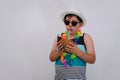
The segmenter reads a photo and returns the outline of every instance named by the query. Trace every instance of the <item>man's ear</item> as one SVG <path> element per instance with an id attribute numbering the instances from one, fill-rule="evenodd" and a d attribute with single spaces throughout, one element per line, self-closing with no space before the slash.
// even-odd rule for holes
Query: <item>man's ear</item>
<path id="1" fill-rule="evenodd" d="M 83 23 L 81 22 L 79 24 L 81 28 L 83 25 Z"/>

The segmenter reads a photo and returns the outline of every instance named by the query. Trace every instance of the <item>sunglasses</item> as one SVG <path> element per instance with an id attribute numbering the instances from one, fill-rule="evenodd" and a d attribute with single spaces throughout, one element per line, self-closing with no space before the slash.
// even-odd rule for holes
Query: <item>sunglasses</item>
<path id="1" fill-rule="evenodd" d="M 73 21 L 69 22 L 71 21 L 65 20 L 64 21 L 65 25 L 69 25 L 71 22 L 72 26 L 76 26 L 79 22 Z"/>

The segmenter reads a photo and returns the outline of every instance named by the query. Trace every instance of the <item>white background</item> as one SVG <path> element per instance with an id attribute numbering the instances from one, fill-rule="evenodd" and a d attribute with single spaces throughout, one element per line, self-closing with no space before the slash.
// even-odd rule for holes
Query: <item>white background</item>
<path id="1" fill-rule="evenodd" d="M 120 78 L 119 74 L 120 70 L 120 57 L 119 59 L 120 53 L 120 35 L 119 37 L 120 31 L 120 12 L 119 5 L 120 1 L 118 0 L 0 0 L 0 80 L 54 80 L 54 63 L 50 62 L 49 60 L 49 56 L 53 43 L 54 39 L 56 36 L 58 34 L 65 31 L 65 27 L 60 18 L 60 13 L 66 8 L 72 7 L 76 7 L 80 8 L 87 21 L 87 24 L 83 27 L 82 31 L 87 33 L 91 35 L 93 39 L 95 47 L 96 55 L 97 59 L 95 64 L 88 64 L 87 67 L 87 76 L 88 80 L 119 80 Z"/>

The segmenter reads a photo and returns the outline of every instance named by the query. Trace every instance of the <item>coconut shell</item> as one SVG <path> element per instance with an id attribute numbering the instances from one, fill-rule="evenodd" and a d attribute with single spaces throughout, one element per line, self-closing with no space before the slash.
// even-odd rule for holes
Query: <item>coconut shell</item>
<path id="1" fill-rule="evenodd" d="M 60 41 L 61 45 L 65 48 L 68 44 L 69 45 L 70 42 L 74 43 L 72 40 L 62 39 Z"/>

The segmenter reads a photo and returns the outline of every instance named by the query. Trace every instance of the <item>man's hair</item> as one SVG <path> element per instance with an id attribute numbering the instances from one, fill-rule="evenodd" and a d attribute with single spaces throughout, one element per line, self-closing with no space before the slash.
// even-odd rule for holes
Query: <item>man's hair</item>
<path id="1" fill-rule="evenodd" d="M 67 18 L 65 17 L 69 17 L 76 16 L 79 21 L 83 23 L 83 20 L 78 16 L 74 14 L 68 14 L 64 16 L 64 20 Z"/>

